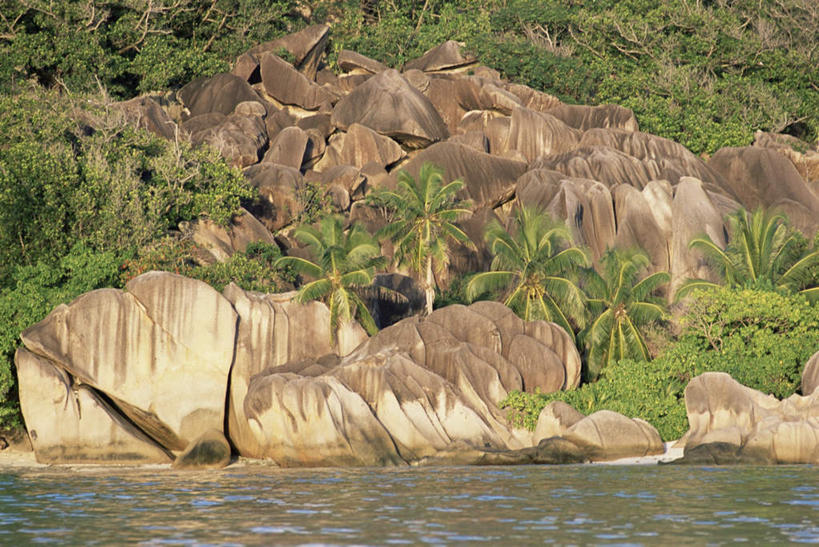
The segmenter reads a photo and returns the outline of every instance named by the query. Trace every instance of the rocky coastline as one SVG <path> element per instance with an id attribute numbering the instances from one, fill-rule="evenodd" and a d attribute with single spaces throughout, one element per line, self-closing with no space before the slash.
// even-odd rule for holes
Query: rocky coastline
<path id="1" fill-rule="evenodd" d="M 292 294 L 261 294 L 230 285 L 221 293 L 202 282 L 165 272 L 149 272 L 131 280 L 123 290 L 103 289 L 87 293 L 23 332 L 16 360 L 21 407 L 36 460 L 39 464 L 172 465 L 176 468 L 221 468 L 238 457 L 266 460 L 283 467 L 548 464 L 616 461 L 657 461 L 682 454 L 681 463 L 819 463 L 819 351 L 804 368 L 801 393 L 782 401 L 747 388 L 720 372 L 692 378 L 684 395 L 691 430 L 670 449 L 650 423 L 606 410 L 588 416 L 556 402 L 543 409 L 535 432 L 513 426 L 499 404 L 513 390 L 550 393 L 579 386 L 582 359 L 571 337 L 555 323 L 522 320 L 500 302 L 445 306 L 424 317 L 409 315 L 369 337 L 355 322 L 332 334 L 329 310 L 322 303 L 296 304 Z M 292 256 L 305 252 L 281 230 L 299 214 L 297 195 L 309 184 L 319 186 L 336 211 L 374 231 L 383 222 L 364 198 L 374 188 L 393 187 L 400 168 L 415 176 L 426 161 L 442 166 L 448 179 L 461 178 L 472 209 L 463 229 L 472 236 L 516 206 L 537 206 L 567 223 L 576 242 L 589 248 L 595 262 L 609 246 L 640 246 L 649 254 L 652 270 L 671 273 L 671 293 L 687 278 L 713 278 L 713 271 L 687 243 L 702 232 L 725 245 L 724 215 L 741 207 L 781 209 L 807 235 L 816 231 L 819 212 L 817 154 L 800 153 L 763 134 L 754 146 L 720 150 L 706 161 L 672 141 L 639 131 L 634 114 L 618 105 L 565 105 L 550 95 L 506 81 L 447 41 L 397 71 L 346 49 L 339 54 L 340 75 L 321 66 L 330 29 L 317 25 L 250 50 L 237 59 L 232 72 L 193 81 L 171 96 L 146 96 L 118 105 L 133 123 L 170 139 L 183 137 L 215 148 L 259 190 L 263 205 L 236 218 L 229 229 L 201 220 L 184 227 L 212 261 L 221 261 L 255 241 L 275 242 Z M 441 284 L 463 273 L 489 268 L 489 253 L 480 245 L 455 249 Z"/>

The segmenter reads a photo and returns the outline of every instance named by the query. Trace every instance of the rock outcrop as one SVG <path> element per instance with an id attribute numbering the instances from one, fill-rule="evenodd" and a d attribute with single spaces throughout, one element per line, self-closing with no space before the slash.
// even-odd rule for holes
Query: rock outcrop
<path id="1" fill-rule="evenodd" d="M 691 380 L 685 391 L 685 400 L 690 429 L 681 442 L 685 442 L 685 455 L 683 463 L 706 464 L 746 463 L 767 464 L 819 463 L 819 392 L 815 391 L 806 396 L 794 395 L 782 401 L 742 385 L 725 373 L 709 372 Z"/>
<path id="2" fill-rule="evenodd" d="M 819 387 L 819 350 L 807 362 L 803 371 L 801 383 L 801 392 L 803 396 L 808 396 L 816 392 Z"/>

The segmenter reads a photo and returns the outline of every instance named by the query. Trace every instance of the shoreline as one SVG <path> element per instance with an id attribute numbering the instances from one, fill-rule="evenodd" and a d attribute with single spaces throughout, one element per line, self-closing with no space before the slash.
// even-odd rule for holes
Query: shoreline
<path id="1" fill-rule="evenodd" d="M 0 473 L 8 470 L 31 469 L 71 470 L 82 469 L 140 470 L 151 469 L 163 469 L 172 470 L 170 464 L 120 465 L 98 464 L 78 464 L 74 463 L 58 464 L 46 464 L 37 462 L 33 451 L 25 451 L 12 449 L 0 450 Z M 616 460 L 591 462 L 580 465 L 656 465 L 673 461 L 683 456 L 683 449 L 674 447 L 675 441 L 665 443 L 665 450 L 664 454 L 622 458 Z M 232 469 L 252 467 L 278 468 L 272 461 L 236 457 L 225 469 Z"/>

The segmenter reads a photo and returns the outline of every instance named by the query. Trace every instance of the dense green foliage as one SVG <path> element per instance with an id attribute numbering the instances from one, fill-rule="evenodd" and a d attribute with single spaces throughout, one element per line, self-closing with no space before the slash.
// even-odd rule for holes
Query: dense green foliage
<path id="1" fill-rule="evenodd" d="M 333 30 L 336 47 L 350 47 L 389 63 L 398 65 L 446 39 L 461 40 L 487 65 L 500 71 L 508 78 L 555 95 L 565 101 L 586 104 L 616 103 L 633 109 L 642 129 L 680 142 L 697 153 L 712 152 L 721 147 L 748 145 L 757 129 L 776 132 L 786 131 L 811 142 L 819 136 L 819 48 L 819 18 L 814 0 L 741 0 L 730 2 L 700 2 L 692 0 L 607 0 L 599 2 L 522 0 L 464 0 L 429 2 L 406 0 L 387 3 L 366 3 L 372 10 L 351 9 Z"/>
<path id="2" fill-rule="evenodd" d="M 683 319 L 683 333 L 661 356 L 648 363 L 624 359 L 604 369 L 600 380 L 575 390 L 546 395 L 514 392 L 504 403 L 512 410 L 513 419 L 531 428 L 535 426 L 540 410 L 551 400 L 563 400 L 586 414 L 603 409 L 608 409 L 647 420 L 655 426 L 665 440 L 679 438 L 688 428 L 682 393 L 690 379 L 706 371 L 722 371 L 730 374 L 742 384 L 782 398 L 798 390 L 802 367 L 819 346 L 819 307 L 810 305 L 803 296 L 748 289 L 719 288 L 709 292 L 695 292 L 689 308 Z"/>
<path id="3" fill-rule="evenodd" d="M 342 48 L 352 49 L 397 67 L 447 39 L 461 40 L 478 58 L 510 79 L 558 96 L 564 101 L 585 104 L 616 103 L 634 110 L 642 129 L 680 142 L 697 153 L 710 153 L 721 147 L 750 144 L 755 130 L 786 131 L 810 142 L 819 137 L 819 21 L 815 0 L 738 0 L 730 2 L 701 2 L 693 0 L 608 0 L 595 2 L 523 0 L 396 0 L 389 2 L 349 0 L 318 0 L 309 4 L 292 0 L 81 0 L 9 0 L 3 3 L 0 25 L 0 91 L 7 91 L 11 84 L 33 78 L 46 85 L 62 85 L 75 92 L 96 89 L 100 84 L 118 97 L 178 87 L 196 77 L 227 70 L 236 57 L 251 46 L 313 23 L 329 23 L 332 28 L 330 63 Z"/>
<path id="4" fill-rule="evenodd" d="M 297 16 L 288 16 L 297 3 L 286 0 L 71 0 L 8 0 L 3 2 L 0 25 L 0 91 L 8 91 L 2 87 L 32 77 L 46 85 L 60 84 L 75 92 L 89 92 L 101 85 L 117 96 L 128 97 L 147 91 L 162 91 L 170 87 L 178 87 L 197 77 L 227 70 L 235 57 L 253 45 L 293 30 L 302 24 Z"/>
<path id="5" fill-rule="evenodd" d="M 93 288 L 119 285 L 123 281 L 120 269 L 141 257 L 181 221 L 205 217 L 224 225 L 238 209 L 241 200 L 254 197 L 239 171 L 228 166 L 217 154 L 182 143 L 168 142 L 142 130 L 133 129 L 103 96 L 59 94 L 36 86 L 14 95 L 0 96 L 0 132 L 4 137 L 0 155 L 0 345 L 0 429 L 17 421 L 12 358 L 22 329 L 42 319 L 53 307 Z M 214 268 L 199 271 L 201 277 L 217 275 Z"/>
<path id="6" fill-rule="evenodd" d="M 456 193 L 465 185 L 461 179 L 445 183 L 442 169 L 430 163 L 423 163 L 417 178 L 412 177 L 405 169 L 399 172 L 396 190 L 385 190 L 377 193 L 372 200 L 383 205 L 391 216 L 391 222 L 376 234 L 380 238 L 389 239 L 395 246 L 395 259 L 398 264 L 407 266 L 418 278 L 426 294 L 426 313 L 432 313 L 436 286 L 433 269 L 443 270 L 449 262 L 449 246 L 450 242 L 471 245 L 471 239 L 454 223 L 470 213 L 467 202 L 457 199 Z"/>
<path id="7" fill-rule="evenodd" d="M 648 256 L 643 252 L 608 249 L 601 259 L 601 275 L 592 269 L 586 273 L 584 288 L 587 298 L 587 307 L 592 315 L 587 326 L 578 336 L 580 346 L 585 348 L 587 379 L 595 379 L 606 366 L 624 359 L 647 361 L 651 356 L 641 329 L 646 325 L 665 318 L 665 309 L 661 300 L 652 295 L 657 288 L 671 280 L 668 272 L 657 272 L 637 279 L 641 273 L 649 264 Z"/>
<path id="8" fill-rule="evenodd" d="M 321 299 L 329 306 L 331 339 L 335 342 L 338 329 L 357 319 L 370 335 L 378 331 L 375 322 L 363 301 L 356 291 L 372 284 L 376 268 L 385 264 L 377 241 L 358 223 L 345 230 L 343 216 L 327 216 L 320 221 L 318 228 L 304 224 L 294 230 L 293 235 L 310 249 L 315 261 L 295 256 L 280 257 L 274 265 L 278 268 L 288 268 L 307 277 L 307 281 L 299 289 L 296 300 L 302 303 Z"/>
<path id="9" fill-rule="evenodd" d="M 466 298 L 472 300 L 487 292 L 504 291 L 504 303 L 523 319 L 528 321 L 541 319 L 554 322 L 562 326 L 574 339 L 574 326 L 584 327 L 585 311 L 585 297 L 572 276 L 580 267 L 588 266 L 588 259 L 582 250 L 572 245 L 570 234 L 564 223 L 553 221 L 549 215 L 542 211 L 528 208 L 520 208 L 515 211 L 509 230 L 495 220 L 486 226 L 485 237 L 493 257 L 489 272 L 481 272 L 472 277 L 466 287 Z"/>
<path id="10" fill-rule="evenodd" d="M 690 247 L 702 251 L 722 275 L 724 284 L 733 287 L 751 287 L 774 288 L 802 294 L 813 302 L 819 301 L 819 247 L 810 248 L 801 233 L 789 226 L 784 214 L 758 209 L 751 214 L 742 209 L 728 216 L 730 240 L 724 250 L 707 235 L 695 238 L 690 243 Z M 695 279 L 686 281 L 677 291 L 678 298 L 695 289 L 713 288 L 718 285 L 708 281 Z"/>

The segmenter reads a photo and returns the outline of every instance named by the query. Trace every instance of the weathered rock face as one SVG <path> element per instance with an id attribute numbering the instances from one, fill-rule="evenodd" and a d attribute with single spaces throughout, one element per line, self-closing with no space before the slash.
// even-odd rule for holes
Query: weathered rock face
<path id="1" fill-rule="evenodd" d="M 289 373 L 277 373 L 272 370 L 256 376 L 249 388 L 243 404 L 250 431 L 262 457 L 271 459 L 281 466 L 338 466 L 395 465 L 403 463 L 390 436 L 362 398 L 334 377 L 324 376 L 312 378 Z"/>
<path id="2" fill-rule="evenodd" d="M 819 213 L 819 194 L 809 186 L 791 161 L 773 149 L 757 147 L 746 147 L 742 148 L 724 148 L 716 152 L 707 165 L 722 175 L 724 189 L 737 198 L 746 209 L 752 210 L 758 207 L 776 208 L 786 213 L 793 224 L 810 237 L 815 232 Z"/>
<path id="3" fill-rule="evenodd" d="M 685 391 L 685 400 L 690 429 L 683 439 L 685 443 L 685 460 L 691 463 L 811 463 L 819 463 L 819 391 L 807 396 L 794 395 L 781 401 L 740 384 L 726 373 L 709 372 L 692 379 Z"/>
<path id="4" fill-rule="evenodd" d="M 361 168 L 368 164 L 373 163 L 385 167 L 395 163 L 402 159 L 406 154 L 396 142 L 358 123 L 351 124 L 346 133 L 340 133 L 331 137 L 327 151 L 321 163 L 315 167 L 317 171 L 324 171 L 332 167 L 342 165 L 348 165 Z"/>
<path id="5" fill-rule="evenodd" d="M 672 215 L 672 236 L 670 248 L 671 280 L 671 288 L 672 294 L 686 278 L 695 278 L 716 280 L 710 266 L 705 260 L 701 252 L 689 250 L 688 244 L 695 237 L 707 234 L 719 247 L 724 248 L 726 243 L 726 234 L 721 214 L 709 198 L 699 180 L 686 177 L 677 186 L 671 207 Z"/>
<path id="6" fill-rule="evenodd" d="M 70 376 L 47 359 L 20 348 L 15 356 L 21 407 L 38 463 L 96 463 L 119 464 L 168 463 L 172 459 L 165 450 L 141 431 L 128 422 L 114 409 L 90 386 L 73 382 Z"/>
<path id="7" fill-rule="evenodd" d="M 48 317 L 22 334 L 23 343 L 30 351 L 50 361 L 83 383 L 106 393 L 129 419 L 169 450 L 180 450 L 201 433 L 209 429 L 223 427 L 227 379 L 232 361 L 237 316 L 230 303 L 205 283 L 166 273 L 150 272 L 129 282 L 125 291 L 102 289 L 85 294 L 70 304 L 58 306 Z M 185 386 L 186 397 L 179 398 L 180 386 Z"/>
<path id="8" fill-rule="evenodd" d="M 587 131 L 594 128 L 621 129 L 628 131 L 638 131 L 638 123 L 634 114 L 630 109 L 611 104 L 595 106 L 560 104 L 546 111 L 570 127 L 583 131 Z"/>
<path id="9" fill-rule="evenodd" d="M 539 415 L 538 420 L 533 438 L 535 442 L 554 437 L 561 437 L 574 425 L 586 417 L 569 405 L 561 401 L 553 401 L 543 408 Z"/>
<path id="10" fill-rule="evenodd" d="M 474 209 L 485 206 L 496 207 L 510 200 L 514 195 L 516 180 L 526 171 L 526 163 L 498 157 L 478 151 L 473 148 L 450 142 L 445 142 L 433 145 L 419 153 L 410 161 L 401 167 L 414 177 L 417 177 L 424 162 L 430 162 L 443 168 L 445 180 L 463 179 L 465 186 L 460 197 L 471 200 Z"/>
<path id="11" fill-rule="evenodd" d="M 433 72 L 447 70 L 464 67 L 475 63 L 476 59 L 471 56 L 464 56 L 461 51 L 458 43 L 452 40 L 449 40 L 427 51 L 420 58 L 407 62 L 404 67 L 405 71 L 412 69 L 416 69 L 426 72 Z"/>
<path id="12" fill-rule="evenodd" d="M 375 75 L 357 87 L 349 94 L 337 103 L 332 113 L 332 124 L 346 131 L 353 123 L 359 123 L 383 135 L 393 138 L 411 148 L 419 148 L 447 138 L 449 133 L 441 117 L 426 97 L 408 83 L 397 71 L 390 69 Z"/>
<path id="13" fill-rule="evenodd" d="M 336 347 L 332 347 L 329 323 L 329 312 L 326 306 L 317 302 L 302 305 L 292 302 L 293 294 L 267 295 L 243 290 L 231 283 L 224 291 L 224 296 L 237 312 L 239 318 L 228 403 L 228 418 L 229 436 L 241 455 L 260 457 L 264 454 L 261 440 L 253 429 L 246 411 L 246 397 L 254 376 L 288 362 L 315 359 L 334 352 L 347 353 L 357 346 L 367 336 L 358 324 L 352 325 L 338 334 L 339 342 Z"/>
<path id="14" fill-rule="evenodd" d="M 801 385 L 801 391 L 803 396 L 807 396 L 813 394 L 819 387 L 819 350 L 808 361 L 803 371 Z"/>
<path id="15" fill-rule="evenodd" d="M 232 113 L 237 105 L 245 101 L 252 101 L 261 102 L 260 98 L 247 81 L 233 74 L 223 73 L 209 78 L 203 77 L 192 81 L 179 90 L 178 96 L 189 112 L 190 117 L 208 113 L 217 112 L 227 115 Z"/>
<path id="16" fill-rule="evenodd" d="M 329 26 L 322 24 L 309 26 L 295 33 L 290 34 L 269 42 L 257 45 L 246 52 L 253 57 L 260 58 L 265 52 L 271 52 L 275 54 L 283 48 L 294 58 L 294 66 L 310 80 L 315 80 L 317 71 L 329 38 Z"/>
<path id="17" fill-rule="evenodd" d="M 572 150 L 577 146 L 580 136 L 579 132 L 548 113 L 541 113 L 520 107 L 512 111 L 507 145 L 508 149 L 519 151 L 529 163 L 544 155 L 558 154 Z"/>
<path id="18" fill-rule="evenodd" d="M 315 110 L 324 104 L 332 101 L 332 95 L 325 90 L 278 56 L 271 53 L 264 53 L 259 57 L 261 81 L 267 94 L 280 103 L 286 105 L 295 105 L 308 110 Z"/>

